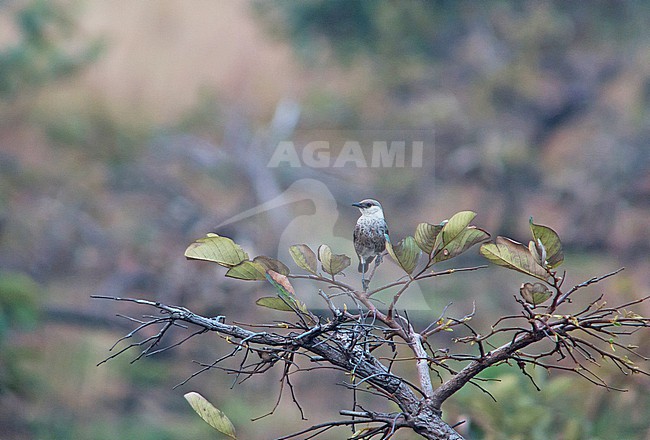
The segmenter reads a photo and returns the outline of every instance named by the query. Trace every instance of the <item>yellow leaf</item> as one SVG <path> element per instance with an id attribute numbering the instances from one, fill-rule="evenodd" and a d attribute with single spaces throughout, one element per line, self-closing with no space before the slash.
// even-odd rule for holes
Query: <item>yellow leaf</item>
<path id="1" fill-rule="evenodd" d="M 194 392 L 190 392 L 184 395 L 185 398 L 196 413 L 208 424 L 215 429 L 233 439 L 236 439 L 235 429 L 233 425 L 226 415 L 215 407 L 206 399 L 198 393 Z"/>
<path id="2" fill-rule="evenodd" d="M 185 257 L 189 259 L 194 259 L 214 262 L 225 267 L 232 267 L 237 265 L 243 261 L 248 259 L 248 255 L 240 246 L 233 242 L 230 238 L 219 236 L 215 234 L 209 234 L 208 236 L 197 240 L 188 247 L 185 252 Z"/>

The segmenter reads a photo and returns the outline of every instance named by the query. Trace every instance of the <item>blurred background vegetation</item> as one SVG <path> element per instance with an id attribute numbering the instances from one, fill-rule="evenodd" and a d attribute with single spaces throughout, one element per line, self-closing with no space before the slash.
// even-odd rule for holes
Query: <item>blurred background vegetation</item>
<path id="1" fill-rule="evenodd" d="M 181 388 L 171 389 L 196 369 L 191 360 L 211 362 L 228 348 L 217 337 L 204 337 L 159 357 L 130 365 L 131 354 L 97 367 L 110 345 L 132 325 L 114 314 L 143 312 L 89 299 L 90 294 L 137 296 L 183 305 L 206 315 L 222 313 L 247 322 L 271 320 L 251 307 L 267 286 L 223 280 L 217 268 L 183 259 L 184 247 L 228 218 L 277 196 L 297 182 L 312 178 L 326 185 L 319 195 L 298 184 L 290 203 L 216 231 L 234 238 L 253 254 L 277 255 L 280 235 L 295 217 L 305 215 L 314 246 L 327 234 L 348 239 L 358 212 L 348 204 L 371 195 L 382 201 L 394 235 L 404 236 L 420 221 L 438 222 L 463 208 L 479 212 L 476 225 L 526 242 L 528 217 L 555 228 L 566 243 L 569 284 L 625 266 L 626 272 L 586 294 L 594 296 L 606 290 L 612 301 L 623 302 L 648 293 L 650 273 L 650 3 L 642 1 L 361 1 L 327 0 L 255 2 L 92 0 L 0 0 L 0 437 L 16 439 L 216 438 L 185 403 L 182 393 L 197 389 L 230 416 L 244 439 L 265 439 L 302 427 L 297 410 L 286 398 L 275 416 L 249 423 L 272 408 L 277 391 L 277 373 L 230 388 L 233 378 L 219 372 L 203 374 Z M 601 371 L 611 384 L 629 389 L 627 393 L 607 392 L 572 377 L 537 372 L 541 393 L 513 368 L 497 368 L 486 376 L 502 379 L 488 385 L 498 404 L 477 389 L 464 389 L 445 406 L 447 421 L 468 420 L 461 429 L 472 439 L 650 439 L 650 380 L 624 376 L 605 364 Z M 422 168 L 270 168 L 266 166 L 279 139 L 330 140 L 378 129 L 429 130 L 435 134 L 435 146 L 426 151 Z M 457 315 L 465 314 L 476 300 L 478 328 L 487 328 L 501 314 L 514 310 L 512 298 L 523 279 L 491 269 L 421 285 L 424 302 L 411 304 L 423 321 L 437 316 L 449 301 Z M 324 373 L 294 379 L 310 424 L 334 417 L 339 409 L 350 405 L 350 395 L 332 385 L 344 378 Z M 333 231 L 321 231 L 315 215 L 328 196 L 330 192 L 338 204 Z M 644 339 L 632 337 L 646 355 L 650 350 Z M 350 241 L 336 252 L 354 254 Z M 449 347 L 451 334 L 433 342 Z M 342 145 L 332 141 L 332 154 Z"/>

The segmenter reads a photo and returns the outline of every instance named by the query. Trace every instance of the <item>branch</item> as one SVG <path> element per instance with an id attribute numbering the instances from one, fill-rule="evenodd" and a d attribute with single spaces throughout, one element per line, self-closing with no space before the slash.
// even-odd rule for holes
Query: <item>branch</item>
<path id="1" fill-rule="evenodd" d="M 625 346 L 613 339 L 619 335 L 632 333 L 642 327 L 650 327 L 650 318 L 642 317 L 629 312 L 623 313 L 619 310 L 650 300 L 650 296 L 629 302 L 613 308 L 607 308 L 597 304 L 602 295 L 575 315 L 552 315 L 555 308 L 567 300 L 571 293 L 610 277 L 620 272 L 622 268 L 602 276 L 595 277 L 575 286 L 565 293 L 561 292 L 561 283 L 554 277 L 554 285 L 557 293 L 546 314 L 536 314 L 531 306 L 517 298 L 517 302 L 523 307 L 522 316 L 509 316 L 500 318 L 492 327 L 492 331 L 484 336 L 480 336 L 470 329 L 474 335 L 457 339 L 462 342 L 476 342 L 481 352 L 479 356 L 473 360 L 434 391 L 432 399 L 434 408 L 439 408 L 445 400 L 477 376 L 480 372 L 493 365 L 511 359 L 515 360 L 525 375 L 524 363 L 541 366 L 547 369 L 555 368 L 574 372 L 596 385 L 615 390 L 582 363 L 598 366 L 597 357 L 611 361 L 624 374 L 633 373 L 650 374 L 642 370 L 626 357 L 614 354 L 614 347 L 618 347 L 643 359 L 642 355 L 634 351 L 634 347 Z M 483 351 L 481 344 L 496 334 L 513 331 L 514 335 L 511 341 L 487 353 Z M 556 346 L 551 350 L 537 355 L 526 355 L 521 350 L 546 338 L 552 340 Z M 563 367 L 543 363 L 539 360 L 557 353 L 561 359 L 567 357 L 577 365 L 574 367 Z M 503 320 L 524 319 L 531 324 L 530 328 L 518 326 L 496 328 Z M 578 330 L 594 339 L 596 343 L 573 335 Z M 598 342 L 610 344 L 612 353 L 597 346 Z"/>
<path id="2" fill-rule="evenodd" d="M 614 271 L 601 276 L 594 277 L 588 280 L 573 287 L 568 291 L 560 296 L 559 297 L 554 305 L 559 305 L 566 301 L 570 296 L 571 294 L 580 289 L 601 281 L 605 279 L 613 276 L 619 273 L 624 270 L 624 266 Z"/>
<path id="3" fill-rule="evenodd" d="M 454 393 L 460 389 L 482 371 L 493 365 L 511 358 L 517 351 L 533 343 L 541 340 L 545 337 L 545 333 L 540 330 L 535 332 L 529 332 L 515 338 L 515 340 L 500 347 L 488 353 L 479 359 L 471 362 L 465 367 L 450 379 L 437 388 L 434 392 L 432 398 L 432 403 L 434 407 L 439 409 L 444 401 Z"/>
<path id="4" fill-rule="evenodd" d="M 391 432 L 398 428 L 407 426 L 427 438 L 434 440 L 463 440 L 460 436 L 440 418 L 440 412 L 428 405 L 416 395 L 414 389 L 405 381 L 394 375 L 364 347 L 364 338 L 359 339 L 356 326 L 347 330 L 338 319 L 322 324 L 315 324 L 310 329 L 300 332 L 292 331 L 285 335 L 266 331 L 256 332 L 234 325 L 225 324 L 223 316 L 207 317 L 196 314 L 185 308 L 142 299 L 101 296 L 93 296 L 93 298 L 133 303 L 158 308 L 164 315 L 152 317 L 150 321 L 142 323 L 122 340 L 133 337 L 138 331 L 150 325 L 156 324 L 164 326 L 159 333 L 140 342 L 133 342 L 119 352 L 121 353 L 132 347 L 148 345 L 138 358 L 150 351 L 171 328 L 177 327 L 178 321 L 192 324 L 203 328 L 196 334 L 206 331 L 212 331 L 224 335 L 237 345 L 234 351 L 221 359 L 232 356 L 243 348 L 264 353 L 268 357 L 269 347 L 274 347 L 278 350 L 295 354 L 300 348 L 355 376 L 383 393 L 398 404 L 402 412 L 390 415 L 390 429 L 386 423 L 388 418 L 376 418 L 376 421 L 384 422 L 383 428 Z M 215 367 L 217 362 L 203 366 L 203 370 Z M 313 429 L 333 427 L 339 423 L 319 426 Z M 113 358 L 116 354 L 103 361 Z"/>

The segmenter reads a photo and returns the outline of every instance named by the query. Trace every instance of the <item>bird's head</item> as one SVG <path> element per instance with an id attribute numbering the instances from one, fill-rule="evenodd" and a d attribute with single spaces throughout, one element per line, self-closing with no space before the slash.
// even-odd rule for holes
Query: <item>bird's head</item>
<path id="1" fill-rule="evenodd" d="M 377 216 L 383 218 L 383 212 L 381 204 L 377 201 L 373 199 L 366 199 L 359 202 L 351 204 L 359 209 L 363 216 Z"/>

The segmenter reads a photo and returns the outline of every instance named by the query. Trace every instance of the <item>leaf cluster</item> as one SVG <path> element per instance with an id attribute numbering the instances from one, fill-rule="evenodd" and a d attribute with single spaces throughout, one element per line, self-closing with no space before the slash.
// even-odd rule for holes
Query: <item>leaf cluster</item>
<path id="1" fill-rule="evenodd" d="M 475 226 L 470 226 L 470 222 L 475 218 L 476 213 L 469 211 L 461 211 L 440 224 L 419 223 L 413 235 L 405 237 L 396 244 L 392 244 L 390 237 L 386 234 L 386 248 L 389 255 L 409 276 L 412 280 L 431 275 L 425 273 L 436 263 L 445 261 L 462 254 L 475 245 L 489 239 L 490 235 L 485 231 Z M 206 237 L 198 239 L 185 250 L 185 258 L 213 262 L 228 269 L 224 276 L 249 281 L 268 281 L 277 289 L 278 298 L 265 297 L 257 301 L 257 305 L 290 312 L 298 310 L 307 313 L 305 305 L 296 298 L 295 292 L 287 277 L 291 276 L 290 270 L 282 261 L 266 256 L 257 256 L 251 259 L 247 252 L 231 239 L 210 232 Z M 288 249 L 295 264 L 310 274 L 315 280 L 335 280 L 336 276 L 343 273 L 351 264 L 351 258 L 344 254 L 335 254 L 327 244 L 320 245 L 315 253 L 307 244 L 295 244 Z M 425 255 L 424 267 L 416 274 L 412 274 Z M 404 283 L 404 290 L 408 287 L 409 283 Z M 401 292 L 396 295 L 396 299 L 400 297 Z"/>
<path id="2" fill-rule="evenodd" d="M 552 292 L 547 286 L 552 287 L 554 282 L 560 282 L 553 270 L 562 264 L 564 260 L 564 255 L 561 242 L 557 233 L 549 227 L 535 224 L 531 216 L 529 223 L 532 237 L 527 247 L 520 243 L 505 237 L 500 236 L 496 238 L 495 243 L 486 243 L 481 246 L 480 253 L 492 263 L 531 276 L 540 280 L 545 283 L 523 283 L 519 291 L 523 299 L 534 307 L 546 301 L 552 296 Z"/>

